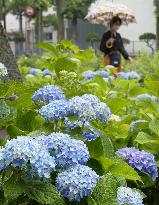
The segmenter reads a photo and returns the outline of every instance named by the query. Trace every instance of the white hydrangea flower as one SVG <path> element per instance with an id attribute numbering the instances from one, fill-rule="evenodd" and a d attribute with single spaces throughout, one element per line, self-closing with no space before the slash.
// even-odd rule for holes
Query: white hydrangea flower
<path id="1" fill-rule="evenodd" d="M 113 67 L 115 66 L 110 65 L 106 65 L 108 66 L 105 66 L 105 68 L 110 70 L 115 68 Z"/>
<path id="2" fill-rule="evenodd" d="M 109 122 L 117 122 L 121 121 L 121 118 L 119 116 L 112 114 L 110 118 L 109 117 Z"/>
<path id="3" fill-rule="evenodd" d="M 4 64 L 0 62 L 0 76 L 4 77 L 4 76 L 8 75 L 7 69 L 5 65 Z"/>

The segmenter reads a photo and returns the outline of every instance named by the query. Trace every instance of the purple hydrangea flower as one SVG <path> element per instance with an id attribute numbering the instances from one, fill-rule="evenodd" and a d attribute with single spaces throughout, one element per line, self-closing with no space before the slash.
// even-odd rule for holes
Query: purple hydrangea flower
<path id="1" fill-rule="evenodd" d="M 126 162 L 131 166 L 144 173 L 152 177 L 153 180 L 155 181 L 158 176 L 158 174 L 157 163 L 156 163 L 154 155 L 149 153 L 145 151 L 141 151 L 135 148 L 122 148 L 124 149 L 120 149 L 115 153 L 119 156 L 123 157 Z"/>

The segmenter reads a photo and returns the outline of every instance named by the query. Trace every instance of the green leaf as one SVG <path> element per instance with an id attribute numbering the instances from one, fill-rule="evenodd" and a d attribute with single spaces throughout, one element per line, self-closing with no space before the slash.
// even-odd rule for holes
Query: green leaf
<path id="1" fill-rule="evenodd" d="M 10 201 L 11 200 L 13 200 L 17 198 L 23 193 L 24 193 L 25 189 L 24 185 L 21 179 L 21 176 L 16 173 L 15 173 L 4 183 L 3 188 L 5 197 Z"/>
<path id="2" fill-rule="evenodd" d="M 152 131 L 157 135 L 159 136 L 159 122 L 155 121 L 151 121 L 149 124 L 149 127 L 151 130 Z"/>
<path id="3" fill-rule="evenodd" d="M 135 87 L 134 87 L 129 91 L 129 95 L 132 96 L 136 96 L 142 94 L 148 93 L 148 90 L 144 88 L 137 86 Z"/>
<path id="4" fill-rule="evenodd" d="M 113 175 L 122 177 L 129 180 L 137 180 L 141 181 L 141 179 L 137 172 L 130 166 L 125 162 L 121 160 L 117 160 L 115 164 L 110 167 L 109 170 Z"/>
<path id="5" fill-rule="evenodd" d="M 108 172 L 109 168 L 117 162 L 115 160 L 104 157 L 100 157 L 99 161 L 105 173 Z"/>
<path id="6" fill-rule="evenodd" d="M 159 141 L 158 138 L 156 138 L 147 134 L 148 133 L 140 132 L 139 133 L 136 138 L 135 141 L 136 142 L 142 145 L 145 144 L 149 143 L 159 145 Z"/>
<path id="7" fill-rule="evenodd" d="M 117 114 L 120 110 L 126 107 L 131 105 L 128 100 L 127 100 L 123 98 L 114 98 L 112 99 L 111 99 L 107 102 L 108 106 L 112 112 L 113 114 Z"/>
<path id="8" fill-rule="evenodd" d="M 119 185 L 117 180 L 116 179 L 112 174 L 108 173 L 107 175 L 101 177 L 94 190 L 91 196 L 89 197 L 88 198 L 88 204 L 93 205 L 118 205 L 117 198 L 117 189 Z"/>
<path id="9" fill-rule="evenodd" d="M 91 158 L 93 158 L 99 160 L 101 156 L 102 157 L 111 158 L 114 156 L 114 150 L 111 140 L 107 137 L 103 135 L 99 138 L 97 138 L 97 139 L 86 143 L 88 147 Z"/>
<path id="10" fill-rule="evenodd" d="M 60 194 L 57 190 L 51 183 L 47 183 L 40 181 L 29 181 L 26 188 L 26 193 L 30 199 L 32 199 L 36 201 L 41 204 L 58 205 L 65 205 L 65 201 L 64 200 L 60 195 Z"/>
<path id="11" fill-rule="evenodd" d="M 7 127 L 7 132 L 11 138 L 14 137 L 19 136 L 23 136 L 27 135 L 27 132 L 25 132 L 21 130 L 17 127 L 13 125 L 11 125 Z"/>
<path id="12" fill-rule="evenodd" d="M 48 51 L 52 53 L 53 55 L 58 56 L 58 54 L 57 50 L 55 46 L 45 42 L 41 42 L 37 44 L 37 47 L 46 50 L 44 51 Z"/>

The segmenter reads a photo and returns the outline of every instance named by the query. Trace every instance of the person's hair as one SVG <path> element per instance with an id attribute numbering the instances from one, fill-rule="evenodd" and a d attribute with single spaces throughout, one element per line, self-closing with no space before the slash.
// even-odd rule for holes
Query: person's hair
<path id="1" fill-rule="evenodd" d="M 119 25 L 122 25 L 122 21 L 120 17 L 116 16 L 115 16 L 111 19 L 110 23 L 110 27 L 112 27 L 114 24 L 119 23 Z"/>

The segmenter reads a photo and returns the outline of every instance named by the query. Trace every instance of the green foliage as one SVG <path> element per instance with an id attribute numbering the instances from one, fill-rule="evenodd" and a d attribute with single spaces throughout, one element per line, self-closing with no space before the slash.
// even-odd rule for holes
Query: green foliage
<path id="1" fill-rule="evenodd" d="M 152 33 L 145 33 L 139 36 L 140 41 L 141 40 L 146 40 L 144 41 L 149 40 L 155 40 L 156 39 L 156 35 Z"/>
<path id="2" fill-rule="evenodd" d="M 67 18 L 71 18 L 72 19 L 75 15 L 78 18 L 83 18 L 87 13 L 88 6 L 93 2 L 95 1 L 93 0 L 66 0 L 64 3 L 64 7 L 63 12 L 66 16 Z"/>
<path id="3" fill-rule="evenodd" d="M 60 195 L 56 188 L 51 184 L 50 183 L 46 183 L 39 181 L 30 181 L 27 185 L 26 193 L 29 197 L 29 198 L 34 200 L 41 204 L 59 205 L 65 205 L 65 201 L 64 200 Z"/>
<path id="4" fill-rule="evenodd" d="M 107 175 L 102 176 L 94 190 L 91 196 L 89 197 L 88 202 L 89 205 L 110 205 L 110 204 L 114 205 L 118 205 L 117 198 L 117 189 L 120 185 L 116 178 L 112 174 L 108 173 Z"/>

